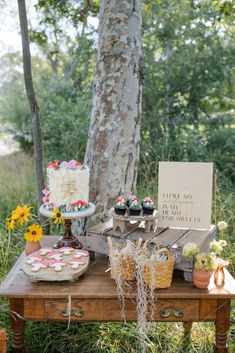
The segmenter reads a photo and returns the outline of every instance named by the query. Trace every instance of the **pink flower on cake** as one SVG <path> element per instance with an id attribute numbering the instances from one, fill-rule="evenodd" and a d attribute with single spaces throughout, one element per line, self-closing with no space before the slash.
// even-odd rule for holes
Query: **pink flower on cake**
<path id="1" fill-rule="evenodd" d="M 61 168 L 65 168 L 68 169 L 68 162 L 67 161 L 63 161 L 60 165 Z"/>
<path id="2" fill-rule="evenodd" d="M 59 168 L 58 164 L 53 162 L 49 162 L 48 165 L 49 169 L 50 168 L 58 169 Z"/>
<path id="3" fill-rule="evenodd" d="M 58 169 L 59 167 L 57 163 L 50 162 L 47 164 L 48 168 L 51 168 Z"/>
<path id="4" fill-rule="evenodd" d="M 87 202 L 86 202 L 82 200 L 79 200 L 72 204 L 73 207 L 79 207 L 77 208 L 86 207 L 87 206 Z"/>
<path id="5" fill-rule="evenodd" d="M 77 161 L 75 160 L 70 160 L 69 162 L 69 166 L 70 168 L 74 168 L 77 167 Z"/>
<path id="6" fill-rule="evenodd" d="M 46 196 L 48 196 L 50 192 L 49 193 L 49 189 L 47 185 L 42 191 L 42 193 Z"/>
<path id="7" fill-rule="evenodd" d="M 71 169 L 75 169 L 78 165 L 79 161 L 78 163 L 76 160 L 72 160 L 68 162 L 67 161 L 63 161 L 60 165 L 61 168 Z"/>
<path id="8" fill-rule="evenodd" d="M 42 190 L 43 195 L 44 195 L 42 199 L 44 204 L 48 205 L 50 202 L 49 197 L 50 193 L 48 187 L 46 187 L 46 188 Z"/>
<path id="9" fill-rule="evenodd" d="M 49 202 L 49 197 L 45 196 L 42 198 L 44 204 L 49 205 L 50 201 Z"/>

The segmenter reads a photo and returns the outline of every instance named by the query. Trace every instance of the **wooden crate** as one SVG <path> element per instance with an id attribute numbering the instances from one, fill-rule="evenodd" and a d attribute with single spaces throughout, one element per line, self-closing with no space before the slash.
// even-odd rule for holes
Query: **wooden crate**
<path id="1" fill-rule="evenodd" d="M 157 227 L 155 231 L 145 232 L 144 225 L 145 224 L 139 223 L 128 224 L 125 234 L 113 229 L 113 223 L 112 219 L 108 222 L 97 225 L 87 230 L 85 237 L 79 237 L 79 239 L 87 250 L 109 255 L 108 254 L 109 250 L 107 238 L 108 236 L 112 236 L 113 243 L 125 243 L 126 239 L 136 241 L 140 236 L 144 241 L 149 240 L 149 247 L 152 248 L 158 244 L 162 247 L 168 247 L 173 253 L 175 260 L 175 268 L 184 271 L 184 279 L 191 282 L 192 274 L 192 261 L 185 260 L 182 256 L 182 249 L 184 244 L 188 242 L 193 242 L 197 243 L 201 251 L 208 252 L 209 248 L 209 243 L 216 237 L 216 226 L 212 224 L 210 230 L 203 230 L 172 228 L 161 228 Z"/>

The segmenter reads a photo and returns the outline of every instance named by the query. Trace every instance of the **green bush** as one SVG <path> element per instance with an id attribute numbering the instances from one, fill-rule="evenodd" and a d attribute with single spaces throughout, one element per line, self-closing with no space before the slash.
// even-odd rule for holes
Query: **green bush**
<path id="1" fill-rule="evenodd" d="M 50 160 L 55 158 L 67 160 L 73 158 L 83 161 L 85 151 L 89 122 L 89 117 L 91 109 L 91 90 L 89 86 L 86 91 L 80 91 L 75 89 L 72 81 L 52 80 L 52 81 L 44 85 L 45 89 L 43 89 L 43 83 L 41 83 L 40 96 L 39 102 L 41 107 L 41 115 L 45 156 L 45 160 Z"/>

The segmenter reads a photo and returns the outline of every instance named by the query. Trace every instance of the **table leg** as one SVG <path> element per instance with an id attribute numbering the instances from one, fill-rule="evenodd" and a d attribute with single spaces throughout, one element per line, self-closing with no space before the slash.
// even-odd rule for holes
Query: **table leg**
<path id="1" fill-rule="evenodd" d="M 145 232 L 150 232 L 151 228 L 151 221 L 145 221 Z"/>
<path id="2" fill-rule="evenodd" d="M 15 299 L 10 299 L 10 317 L 11 327 L 13 331 L 12 353 L 25 353 L 25 349 L 24 334 L 24 328 L 25 322 L 23 318 L 23 300 L 21 299 L 17 299 L 13 298 Z"/>
<path id="3" fill-rule="evenodd" d="M 192 322 L 183 322 L 184 330 L 183 343 L 183 347 L 182 347 L 184 352 L 187 352 L 189 348 L 191 341 L 191 336 Z"/>
<path id="4" fill-rule="evenodd" d="M 95 252 L 93 251 L 89 251 L 90 259 L 91 260 L 95 260 Z"/>
<path id="5" fill-rule="evenodd" d="M 218 304 L 217 317 L 216 324 L 215 343 L 214 352 L 217 353 L 228 353 L 227 340 L 227 332 L 229 328 L 230 322 L 230 300 L 226 299 L 218 299 Z"/>

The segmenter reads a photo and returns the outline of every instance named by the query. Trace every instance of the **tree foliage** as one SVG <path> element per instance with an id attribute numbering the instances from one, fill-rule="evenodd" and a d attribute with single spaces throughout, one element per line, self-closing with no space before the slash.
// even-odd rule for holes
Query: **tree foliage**
<path id="1" fill-rule="evenodd" d="M 145 8 L 144 33 L 145 76 L 142 136 L 142 157 L 150 161 L 155 160 L 162 160 L 217 161 L 221 154 L 220 148 L 231 153 L 233 149 L 232 144 L 224 144 L 224 132 L 229 140 L 233 133 L 231 127 L 234 122 L 235 113 L 234 108 L 234 23 L 223 22 L 221 11 L 218 11 L 211 1 L 189 1 L 159 0 L 146 3 Z M 231 159 L 227 161 L 228 167 L 227 174 L 235 180 L 235 173 Z M 215 133 L 218 141 L 218 148 L 214 148 L 213 139 Z"/>
<path id="2" fill-rule="evenodd" d="M 143 5 L 143 31 L 144 79 L 141 160 L 141 165 L 154 165 L 160 160 L 214 161 L 219 169 L 234 183 L 235 177 L 233 158 L 235 152 L 234 133 L 235 102 L 234 98 L 235 80 L 234 62 L 235 52 L 235 28 L 234 5 L 232 1 L 212 0 L 144 0 Z M 46 155 L 46 159 L 55 156 L 61 158 L 78 157 L 82 159 L 85 148 L 91 104 L 93 72 L 96 58 L 96 26 L 99 1 L 51 0 L 47 1 L 39 0 L 36 9 L 39 20 L 38 24 L 31 28 L 31 39 L 37 46 L 38 50 L 33 59 L 33 68 L 41 111 Z M 1 89 L 1 116 L 12 123 L 24 146 L 29 148 L 31 134 L 28 115 L 23 97 L 22 78 L 19 68 L 20 60 L 19 54 L 9 54 L 2 58 L 4 79 Z M 145 169 L 140 169 L 140 182 L 144 182 L 142 176 L 146 174 Z M 8 103 L 14 101 L 14 106 Z"/>

